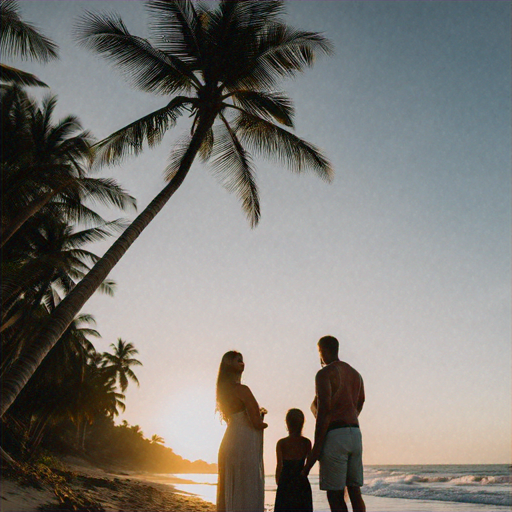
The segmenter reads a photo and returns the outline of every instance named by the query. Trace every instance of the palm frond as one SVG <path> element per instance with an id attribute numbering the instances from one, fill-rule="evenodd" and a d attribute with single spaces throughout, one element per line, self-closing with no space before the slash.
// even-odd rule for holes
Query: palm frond
<path id="1" fill-rule="evenodd" d="M 57 96 L 53 95 L 46 95 L 42 101 L 41 106 L 38 110 L 38 114 L 41 118 L 40 126 L 42 130 L 45 134 L 52 128 L 51 121 L 52 116 L 57 104 Z M 82 129 L 80 125 L 78 129 Z M 77 118 L 73 116 L 76 121 Z"/>
<path id="2" fill-rule="evenodd" d="M 19 13 L 18 4 L 15 0 L 3 0 L 0 4 L 0 16 L 1 20 L 0 41 L 0 48 L 3 54 L 11 56 L 19 56 L 22 58 L 30 58 L 39 60 L 45 62 L 58 57 L 58 46 L 52 41 L 40 33 L 33 25 L 22 20 Z"/>
<path id="3" fill-rule="evenodd" d="M 99 285 L 98 289 L 99 291 L 110 297 L 114 297 L 115 292 L 116 288 L 116 282 L 112 280 L 106 279 Z"/>
<path id="4" fill-rule="evenodd" d="M 59 262 L 60 266 L 67 266 L 74 267 L 81 271 L 89 271 L 89 264 L 95 264 L 100 258 L 95 254 L 91 252 L 81 248 L 74 248 L 70 249 L 61 251 L 60 256 L 61 263 Z"/>
<path id="5" fill-rule="evenodd" d="M 86 336 L 90 336 L 98 338 L 101 338 L 101 335 L 97 330 L 89 328 L 81 328 L 79 329 L 80 335 Z"/>
<path id="6" fill-rule="evenodd" d="M 123 371 L 125 372 L 119 374 L 119 382 L 121 390 L 121 391 L 125 391 L 128 385 L 128 379 L 126 373 L 126 371 Z"/>
<path id="7" fill-rule="evenodd" d="M 295 135 L 272 123 L 248 113 L 240 113 L 235 122 L 235 132 L 240 135 L 241 140 L 250 147 L 252 151 L 277 160 L 286 165 L 293 171 L 299 173 L 309 168 L 325 181 L 332 181 L 333 171 L 330 163 L 315 146 L 301 139 Z"/>
<path id="8" fill-rule="evenodd" d="M 214 143 L 214 136 L 213 129 L 207 130 L 207 132 L 203 140 L 199 149 L 199 155 L 203 162 L 208 161 L 211 155 Z"/>
<path id="9" fill-rule="evenodd" d="M 101 241 L 124 228 L 126 228 L 126 223 L 120 223 L 119 220 L 105 223 L 101 226 L 87 229 L 71 234 L 67 239 L 68 246 L 79 246 L 86 243 Z"/>
<path id="10" fill-rule="evenodd" d="M 124 158 L 129 155 L 137 155 L 142 151 L 144 142 L 147 142 L 150 147 L 159 143 L 167 130 L 175 125 L 178 117 L 182 114 L 186 104 L 193 101 L 188 98 L 179 96 L 170 101 L 168 105 L 145 116 L 112 134 L 95 145 L 96 161 L 100 165 L 105 164 L 118 163 Z"/>
<path id="11" fill-rule="evenodd" d="M 143 365 L 139 360 L 131 358 L 129 358 L 124 360 L 125 364 L 129 366 L 135 365 L 139 366 L 143 366 Z"/>
<path id="12" fill-rule="evenodd" d="M 42 302 L 46 307 L 48 311 L 53 311 L 56 307 L 61 301 L 62 299 L 60 295 L 56 289 L 52 286 L 50 286 L 48 293 L 46 293 L 44 298 L 43 298 Z"/>
<path id="13" fill-rule="evenodd" d="M 140 385 L 139 381 L 135 374 L 130 368 L 126 368 L 125 371 L 126 375 L 138 385 Z"/>
<path id="14" fill-rule="evenodd" d="M 69 278 L 73 278 L 77 282 L 84 278 L 86 273 L 91 269 L 85 265 L 81 265 L 84 267 L 84 271 L 79 270 L 80 265 L 78 261 L 73 261 L 74 267 L 72 270 L 67 269 L 68 276 L 63 275 L 58 279 L 53 282 L 58 283 L 68 294 L 73 289 L 76 283 Z M 106 279 L 96 288 L 99 292 L 111 297 L 114 297 L 116 288 L 116 282 L 112 280 Z M 96 261 L 100 259 L 97 256 Z"/>
<path id="15" fill-rule="evenodd" d="M 73 321 L 73 324 L 76 328 L 81 329 L 83 329 L 78 326 L 85 324 L 96 325 L 97 323 L 95 317 L 91 314 L 86 313 L 82 313 L 82 314 L 77 315 Z"/>
<path id="16" fill-rule="evenodd" d="M 242 146 L 236 135 L 229 125 L 225 118 L 221 115 L 223 126 L 219 128 L 219 133 L 215 138 L 215 142 L 212 153 L 211 165 L 227 190 L 236 193 L 242 202 L 242 207 L 248 217 L 251 227 L 255 227 L 258 223 L 260 216 L 260 209 L 257 185 L 253 174 L 252 165 L 250 157 Z"/>
<path id="17" fill-rule="evenodd" d="M 191 136 L 188 134 L 184 134 L 177 138 L 173 145 L 173 147 L 169 158 L 169 162 L 167 166 L 164 170 L 164 179 L 169 182 L 174 178 L 179 169 L 183 159 L 189 147 L 191 140 Z"/>
<path id="18" fill-rule="evenodd" d="M 117 406 L 123 413 L 126 409 L 126 405 L 121 401 L 125 399 L 125 395 L 117 393 L 115 394 L 116 398 L 115 404 L 116 408 L 115 407 L 113 411 L 113 415 L 117 415 L 120 413 L 116 410 Z"/>
<path id="19" fill-rule="evenodd" d="M 76 285 L 77 276 L 76 276 L 71 272 L 66 273 L 68 274 L 63 274 L 59 276 L 53 281 L 52 286 L 60 286 L 66 294 L 69 294 Z M 77 272 L 77 275 L 81 274 Z"/>
<path id="20" fill-rule="evenodd" d="M 241 27 L 252 27 L 259 30 L 269 23 L 276 21 L 280 15 L 284 13 L 285 9 L 283 0 L 248 0 L 233 2 L 230 0 L 221 0 L 219 9 L 228 8 L 233 4 L 233 12 L 232 16 L 237 19 L 237 24 Z"/>
<path id="21" fill-rule="evenodd" d="M 86 177 L 79 180 L 79 185 L 88 199 L 95 201 L 108 206 L 111 205 L 123 210 L 132 209 L 137 211 L 137 202 L 135 198 L 127 193 L 113 178 L 92 178 Z"/>
<path id="22" fill-rule="evenodd" d="M 95 143 L 95 139 L 89 131 L 84 131 L 74 136 L 59 142 L 59 149 L 62 154 L 66 155 L 72 165 L 73 165 L 78 176 L 82 176 L 85 175 L 84 164 L 87 165 L 87 171 L 89 171 L 90 167 L 94 160 L 93 144 Z"/>
<path id="23" fill-rule="evenodd" d="M 240 58 L 240 65 L 229 74 L 224 81 L 225 86 L 230 90 L 238 88 L 250 88 L 273 89 L 283 77 L 292 77 L 298 72 L 313 64 L 316 53 L 320 52 L 331 55 L 333 48 L 332 43 L 319 33 L 297 30 L 280 23 L 275 23 L 266 26 L 258 36 L 255 48 L 251 48 L 251 52 L 246 59 Z"/>
<path id="24" fill-rule="evenodd" d="M 305 67 L 312 65 L 314 61 L 315 54 L 320 52 L 330 56 L 333 52 L 333 46 L 331 42 L 319 33 L 307 31 L 297 30 L 279 23 L 268 26 L 264 36 L 260 42 L 260 52 L 258 56 L 259 61 L 267 62 L 284 76 L 288 75 L 289 70 L 301 70 Z"/>
<path id="25" fill-rule="evenodd" d="M 63 197 L 51 202 L 44 208 L 44 212 L 59 218 L 63 217 L 67 219 L 71 222 L 79 222 L 88 225 L 100 224 L 106 222 L 104 218 L 90 208 L 78 202 L 73 202 L 67 201 L 67 198 Z"/>
<path id="26" fill-rule="evenodd" d="M 50 124 L 51 118 L 48 119 L 48 124 L 46 138 L 47 145 L 51 148 L 57 148 L 61 154 L 69 154 L 70 157 L 79 158 L 90 157 L 89 153 L 93 142 L 92 134 L 88 131 L 82 131 L 82 127 L 80 122 L 76 116 L 69 115 L 62 119 L 54 126 Z M 51 116 L 51 113 L 45 113 L 45 115 Z"/>
<path id="27" fill-rule="evenodd" d="M 294 110 L 292 101 L 283 94 L 258 91 L 244 90 L 232 92 L 232 97 L 235 104 L 240 106 L 249 113 L 266 119 L 271 121 L 274 120 L 286 126 L 293 127 L 293 120 Z"/>
<path id="28" fill-rule="evenodd" d="M 105 365 L 109 363 L 111 363 L 113 364 L 117 362 L 117 360 L 114 355 L 107 352 L 102 353 L 103 363 Z"/>
<path id="29" fill-rule="evenodd" d="M 192 64 L 192 70 L 202 61 L 201 55 L 202 51 L 201 47 L 203 43 L 200 31 L 201 27 L 197 13 L 192 2 L 185 0 L 148 0 L 146 5 L 151 17 L 150 26 L 152 35 L 159 48 L 168 53 L 177 57 L 188 64 Z"/>
<path id="30" fill-rule="evenodd" d="M 279 0 L 245 0 L 241 1 L 221 0 L 218 9 L 209 11 L 206 26 L 206 37 L 213 51 L 210 56 L 227 51 L 224 57 L 228 57 L 229 51 L 236 51 L 243 48 L 250 53 L 250 47 L 254 45 L 260 31 L 270 23 L 275 23 L 279 21 L 279 15 L 284 12 L 284 3 Z M 248 43 L 247 47 L 242 43 Z"/>
<path id="31" fill-rule="evenodd" d="M 9 66 L 4 64 L 0 64 L 0 80 L 5 83 L 14 84 L 24 86 L 32 86 L 47 87 L 49 86 L 34 75 Z"/>
<path id="32" fill-rule="evenodd" d="M 98 53 L 114 63 L 134 86 L 145 91 L 168 95 L 180 91 L 189 91 L 198 84 L 195 76 L 188 68 L 186 64 L 178 58 L 154 47 L 145 39 L 132 35 L 120 18 L 112 14 L 98 14 L 86 12 L 79 20 L 75 27 L 75 38 L 81 45 Z"/>

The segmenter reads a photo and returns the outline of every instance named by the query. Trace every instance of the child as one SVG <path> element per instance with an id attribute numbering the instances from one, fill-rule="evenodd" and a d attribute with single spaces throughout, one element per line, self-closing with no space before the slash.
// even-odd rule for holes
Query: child
<path id="1" fill-rule="evenodd" d="M 303 412 L 298 409 L 290 409 L 285 417 L 289 436 L 279 440 L 276 446 L 277 459 L 276 476 L 277 489 L 274 512 L 302 511 L 313 512 L 311 487 L 308 478 L 301 475 L 306 459 L 311 450 L 311 441 L 302 436 L 302 429 L 305 421 Z"/>

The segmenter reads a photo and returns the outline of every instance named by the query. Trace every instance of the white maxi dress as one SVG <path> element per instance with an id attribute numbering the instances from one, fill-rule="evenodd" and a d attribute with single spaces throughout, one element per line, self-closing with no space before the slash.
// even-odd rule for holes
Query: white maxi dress
<path id="1" fill-rule="evenodd" d="M 264 476 L 263 453 L 263 431 L 254 428 L 246 411 L 244 410 L 233 414 L 229 417 L 226 431 L 219 450 L 218 465 L 217 512 L 264 512 Z"/>

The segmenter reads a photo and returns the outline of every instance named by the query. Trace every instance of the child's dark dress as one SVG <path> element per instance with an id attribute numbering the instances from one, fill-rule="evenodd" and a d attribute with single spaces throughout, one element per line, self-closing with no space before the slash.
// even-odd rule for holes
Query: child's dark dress
<path id="1" fill-rule="evenodd" d="M 311 512 L 313 511 L 311 487 L 308 478 L 301 475 L 301 472 L 304 467 L 305 459 L 298 460 L 283 460 L 283 465 L 277 489 L 274 512 L 294 512 L 298 511 Z"/>

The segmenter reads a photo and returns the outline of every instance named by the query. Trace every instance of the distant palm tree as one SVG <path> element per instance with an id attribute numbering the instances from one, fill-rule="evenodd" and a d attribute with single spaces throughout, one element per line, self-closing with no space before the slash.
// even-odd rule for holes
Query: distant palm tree
<path id="1" fill-rule="evenodd" d="M 16 0 L 1 0 L 0 5 L 0 20 L 1 24 L 0 33 L 0 47 L 3 55 L 36 59 L 42 62 L 57 58 L 57 54 L 58 46 L 52 41 L 37 31 L 34 26 L 22 20 L 19 14 L 18 3 Z M 32 74 L 28 73 L 4 64 L 0 64 L 0 78 L 2 83 L 14 83 L 20 85 L 48 87 L 47 85 Z"/>
<path id="2" fill-rule="evenodd" d="M 113 350 L 113 354 L 106 352 L 103 355 L 104 367 L 112 371 L 119 381 L 121 391 L 124 392 L 128 385 L 128 378 L 139 385 L 139 382 L 136 376 L 130 367 L 133 366 L 142 365 L 142 363 L 131 356 L 138 354 L 138 350 L 135 349 L 132 343 L 123 341 L 121 338 L 118 338 L 117 345 L 112 343 L 110 346 Z"/>
<path id="3" fill-rule="evenodd" d="M 151 444 L 164 444 L 165 442 L 164 438 L 161 437 L 156 434 L 154 434 L 151 438 Z"/>
<path id="4" fill-rule="evenodd" d="M 104 372 L 97 368 L 93 364 L 87 366 L 84 378 L 75 382 L 75 387 L 69 390 L 69 400 L 68 410 L 71 417 L 77 428 L 77 444 L 80 448 L 84 449 L 87 426 L 91 424 L 99 417 L 107 416 L 112 418 L 125 410 L 124 394 L 118 392 L 115 388 L 115 383 Z"/>
<path id="5" fill-rule="evenodd" d="M 150 14 L 154 43 L 130 34 L 122 20 L 112 15 L 86 14 L 77 26 L 77 38 L 83 44 L 114 62 L 133 84 L 144 91 L 172 97 L 165 106 L 137 120 L 108 137 L 97 146 L 99 160 L 106 163 L 118 162 L 127 155 L 140 153 L 146 141 L 151 147 L 161 141 L 166 131 L 175 125 L 177 118 L 187 111 L 192 119 L 190 134 L 173 151 L 167 175 L 170 182 L 132 223 L 87 275 L 61 303 L 53 314 L 46 330 L 39 335 L 31 357 L 19 362 L 4 379 L 1 394 L 1 415 L 5 412 L 48 352 L 77 313 L 144 229 L 163 207 L 183 182 L 196 156 L 209 160 L 229 190 L 238 194 L 252 226 L 256 225 L 261 215 L 251 156 L 243 144 L 257 153 L 286 164 L 296 173 L 310 168 L 327 181 L 333 176 L 330 164 L 313 145 L 301 139 L 283 127 L 293 127 L 293 108 L 291 100 L 275 89 L 280 80 L 294 75 L 313 63 L 316 52 L 330 53 L 332 44 L 319 34 L 290 28 L 282 20 L 283 2 L 276 0 L 221 0 L 213 10 L 205 3 L 195 4 L 188 0 L 150 0 L 146 3 Z"/>

